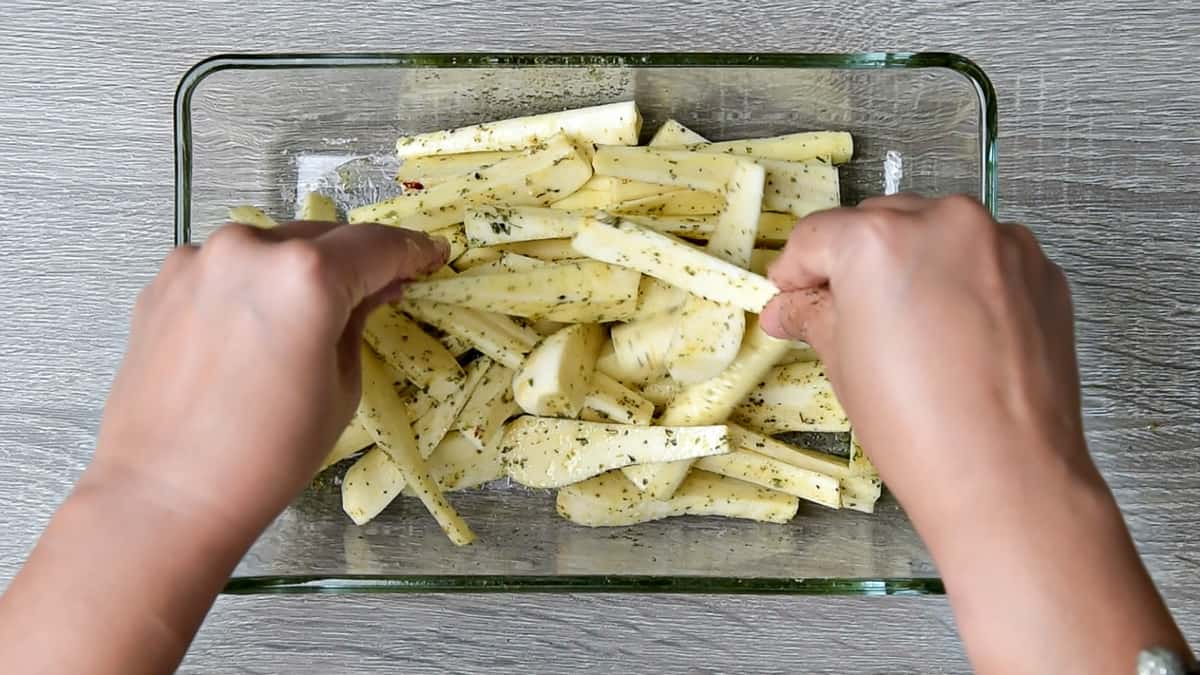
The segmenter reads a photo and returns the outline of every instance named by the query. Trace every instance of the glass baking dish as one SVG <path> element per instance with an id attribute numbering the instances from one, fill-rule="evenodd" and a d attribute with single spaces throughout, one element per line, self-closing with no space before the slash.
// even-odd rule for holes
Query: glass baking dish
<path id="1" fill-rule="evenodd" d="M 996 98 L 981 68 L 961 56 L 939 53 L 782 54 L 370 54 L 222 55 L 198 63 L 182 79 L 175 98 L 176 188 L 175 243 L 201 242 L 225 220 L 228 206 L 253 203 L 276 215 L 292 214 L 296 199 L 349 160 L 386 158 L 398 135 L 560 109 L 635 99 L 645 118 L 643 133 L 647 137 L 666 119 L 673 118 L 717 141 L 817 129 L 849 130 L 855 138 L 855 157 L 840 169 L 844 203 L 884 193 L 885 163 L 897 189 L 933 195 L 964 193 L 978 197 L 994 211 L 996 203 Z M 872 515 L 802 503 L 799 515 L 787 526 L 694 516 L 630 527 L 592 529 L 574 525 L 555 515 L 552 492 L 502 487 L 449 495 L 479 537 L 475 545 L 453 547 L 416 499 L 400 498 L 375 521 L 358 528 L 341 512 L 336 478 L 326 473 L 273 523 L 242 561 L 225 591 L 239 593 L 286 592 L 490 591 L 504 590 L 833 593 L 856 594 L 943 593 L 943 587 L 927 552 L 896 502 L 886 492 Z"/>

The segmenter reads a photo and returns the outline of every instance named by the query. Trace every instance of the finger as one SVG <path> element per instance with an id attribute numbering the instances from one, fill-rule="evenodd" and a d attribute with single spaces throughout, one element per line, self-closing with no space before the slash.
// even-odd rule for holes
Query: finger
<path id="1" fill-rule="evenodd" d="M 785 291 L 821 286 L 828 283 L 833 273 L 833 265 L 836 249 L 845 229 L 865 220 L 863 212 L 854 208 L 837 208 L 816 213 L 801 219 L 793 229 L 782 254 L 768 267 L 768 277 L 780 288 Z"/>
<path id="2" fill-rule="evenodd" d="M 896 193 L 898 194 L 871 197 L 859 203 L 859 208 L 872 209 L 887 209 L 913 213 L 930 207 L 931 200 L 915 193 Z"/>
<path id="3" fill-rule="evenodd" d="M 345 292 L 350 307 L 355 307 L 366 299 L 398 282 L 416 279 L 441 267 L 449 256 L 449 244 L 443 239 L 404 229 L 375 224 L 357 224 L 333 229 L 315 240 L 329 266 L 332 282 Z"/>
<path id="4" fill-rule="evenodd" d="M 804 340 L 820 353 L 824 353 L 832 344 L 834 314 L 831 294 L 827 288 L 814 288 L 805 290 L 781 293 L 771 300 L 760 315 L 760 324 L 764 331 L 775 337 L 796 340 Z"/>

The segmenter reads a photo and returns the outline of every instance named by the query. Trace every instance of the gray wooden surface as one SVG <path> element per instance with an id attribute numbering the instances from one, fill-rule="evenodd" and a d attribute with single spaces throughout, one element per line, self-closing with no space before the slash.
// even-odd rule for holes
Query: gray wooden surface
<path id="1" fill-rule="evenodd" d="M 1193 60 L 1200 43 L 1200 13 L 1191 1 L 948 2 L 659 0 L 653 3 L 470 2 L 459 0 L 359 3 L 347 10 L 328 2 L 221 3 L 202 0 L 2 0 L 0 9 L 0 478 L 0 585 L 10 580 L 50 514 L 87 460 L 107 387 L 121 354 L 129 308 L 138 289 L 150 279 L 169 245 L 172 204 L 171 100 L 176 80 L 191 63 L 213 52 L 237 50 L 770 50 L 774 51 L 953 50 L 973 57 L 989 72 L 1001 97 L 1001 215 L 1032 224 L 1074 281 L 1090 440 L 1156 579 L 1192 641 L 1200 640 L 1200 537 L 1195 513 L 1200 485 L 1200 178 L 1200 73 Z M 536 671 L 657 672 L 968 672 L 945 599 L 583 595 L 390 596 L 223 597 L 219 599 L 183 668 L 184 672 Z"/>

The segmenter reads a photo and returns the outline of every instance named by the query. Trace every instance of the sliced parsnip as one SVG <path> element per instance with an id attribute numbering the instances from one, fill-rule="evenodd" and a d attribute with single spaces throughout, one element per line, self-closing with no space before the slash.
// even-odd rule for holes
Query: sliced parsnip
<path id="1" fill-rule="evenodd" d="M 420 452 L 400 400 L 394 389 L 385 363 L 364 345 L 362 351 L 363 388 L 359 408 L 361 419 L 377 445 L 400 469 L 407 484 L 411 485 L 426 507 L 455 545 L 465 545 L 474 540 L 474 534 L 445 498 L 433 479 Z"/>
<path id="2" fill-rule="evenodd" d="M 502 251 L 497 259 L 465 269 L 460 274 L 464 276 L 471 276 L 493 274 L 508 272 L 522 272 L 545 266 L 546 262 L 538 259 L 513 253 Z"/>
<path id="3" fill-rule="evenodd" d="M 641 392 L 644 397 L 649 400 L 657 407 L 664 407 L 682 391 L 684 385 L 672 379 L 669 374 L 646 384 L 641 388 Z"/>
<path id="4" fill-rule="evenodd" d="M 597 372 L 601 372 L 626 385 L 640 386 L 649 380 L 652 375 L 648 370 L 637 368 L 626 369 L 622 363 L 616 356 L 611 340 L 603 345 L 598 356 L 596 366 Z"/>
<path id="5" fill-rule="evenodd" d="M 514 373 L 512 369 L 496 364 L 489 372 L 487 378 L 476 390 L 456 422 L 455 427 L 481 450 L 495 450 L 503 433 L 504 423 L 510 418 L 523 412 L 513 399 L 511 384 Z"/>
<path id="6" fill-rule="evenodd" d="M 767 434 L 793 431 L 845 432 L 850 429 L 849 422 L 819 361 L 793 363 L 772 369 L 760 384 L 753 388 L 732 413 L 732 420 Z"/>
<path id="7" fill-rule="evenodd" d="M 230 207 L 228 211 L 229 222 L 245 224 L 260 228 L 267 229 L 275 227 L 278 225 L 277 221 L 269 216 L 263 211 L 257 207 L 246 205 Z"/>
<path id="8" fill-rule="evenodd" d="M 449 253 L 447 259 L 448 264 L 456 260 L 468 250 L 467 238 L 461 225 L 454 225 L 449 227 L 436 230 L 428 234 L 433 237 L 440 237 L 446 240 L 449 245 Z"/>
<path id="9" fill-rule="evenodd" d="M 544 319 L 530 321 L 529 325 L 535 332 L 544 337 L 549 335 L 567 326 L 567 323 L 554 321 Z"/>
<path id="10" fill-rule="evenodd" d="M 413 430 L 416 436 L 418 448 L 422 457 L 428 457 L 451 429 L 455 421 L 477 386 L 493 363 L 491 359 L 485 356 L 481 356 L 466 367 L 465 377 L 457 381 L 434 380 L 427 392 L 434 403 L 433 408 L 413 423 Z"/>
<path id="11" fill-rule="evenodd" d="M 797 341 L 792 349 L 780 359 L 777 365 L 782 366 L 802 362 L 810 362 L 819 360 L 819 356 L 813 348 L 802 342 Z"/>
<path id="12" fill-rule="evenodd" d="M 411 283 L 406 290 L 406 297 L 415 300 L 427 300 L 530 318 L 544 318 L 567 322 L 603 322 L 626 319 L 635 312 L 640 277 L 635 271 L 594 261 L 559 263 L 523 272 L 440 279 Z"/>
<path id="13" fill-rule="evenodd" d="M 502 441 L 509 476 L 519 483 L 531 487 L 558 487 L 576 482 L 612 469 L 641 463 L 679 460 L 726 453 L 732 451 L 724 426 L 664 427 L 640 427 L 617 424 L 605 424 L 563 419 L 525 416 L 510 423 Z"/>
<path id="14" fill-rule="evenodd" d="M 297 205 L 296 220 L 338 222 L 336 205 L 332 199 L 317 192 L 307 192 Z"/>
<path id="15" fill-rule="evenodd" d="M 612 471 L 558 490 L 556 501 L 557 513 L 576 524 L 592 527 L 631 525 L 676 516 L 688 515 L 721 516 L 785 524 L 795 516 L 799 502 L 796 497 L 707 472 L 693 470 L 669 501 L 654 500 L 631 484 L 620 472 Z"/>
<path id="16" fill-rule="evenodd" d="M 590 388 L 598 354 L 604 340 L 604 330 L 599 324 L 572 324 L 545 338 L 536 345 L 512 380 L 514 399 L 525 412 L 534 415 L 575 418 L 580 412 Z"/>
<path id="17" fill-rule="evenodd" d="M 639 291 L 637 308 L 633 320 L 648 318 L 676 311 L 686 300 L 687 294 L 680 289 L 670 284 L 650 276 L 643 276 L 639 283 Z"/>
<path id="18" fill-rule="evenodd" d="M 408 414 L 408 418 L 412 424 L 429 412 L 434 406 L 435 400 L 419 388 L 414 386 L 409 385 L 399 392 L 404 406 Z"/>
<path id="19" fill-rule="evenodd" d="M 548 204 L 557 200 L 559 195 L 570 194 L 592 176 L 586 159 L 568 138 L 560 135 L 520 156 L 504 160 L 475 172 L 450 179 L 414 194 L 407 194 L 351 210 L 349 217 L 350 222 L 375 222 L 427 232 L 461 222 L 465 206 L 470 202 L 516 204 Z"/>
<path id="20" fill-rule="evenodd" d="M 739 355 L 722 374 L 708 381 L 688 386 L 672 399 L 657 422 L 664 425 L 696 425 L 723 422 L 735 407 L 791 346 L 790 342 L 770 337 L 759 328 L 755 319 L 752 329 L 747 330 Z M 691 462 L 679 461 L 625 469 L 626 475 L 654 498 L 668 498 L 686 476 Z"/>
<path id="21" fill-rule="evenodd" d="M 363 525 L 378 516 L 400 493 L 406 482 L 404 473 L 382 448 L 376 447 L 368 451 L 349 468 L 343 478 L 341 487 L 342 509 L 356 525 Z"/>
<path id="22" fill-rule="evenodd" d="M 490 406 L 502 396 L 511 386 L 513 371 L 507 367 L 488 359 L 478 383 L 451 426 L 451 430 L 463 430 L 479 424 L 487 417 Z"/>
<path id="23" fill-rule="evenodd" d="M 601 372 L 595 372 L 592 377 L 591 387 L 584 399 L 584 407 L 580 417 L 586 421 L 611 422 L 641 426 L 647 426 L 651 424 L 654 411 L 654 404 L 615 379 Z"/>
<path id="24" fill-rule="evenodd" d="M 471 309 L 440 303 L 406 298 L 402 303 L 403 310 L 415 319 L 469 342 L 481 352 L 508 368 L 518 368 L 536 340 L 526 341 L 514 336 L 513 325 L 506 329 L 499 326 L 492 316 Z"/>
<path id="25" fill-rule="evenodd" d="M 455 358 L 438 340 L 427 333 L 414 321 L 390 305 L 384 305 L 369 315 L 363 332 L 364 340 L 394 369 L 422 389 L 429 389 L 433 382 L 441 380 L 456 386 L 464 377 L 463 370 Z"/>
<path id="26" fill-rule="evenodd" d="M 370 446 L 374 442 L 370 435 L 356 417 L 347 426 L 342 432 L 332 448 L 323 460 L 318 472 L 322 471 L 332 465 L 345 459 Z"/>
<path id="27" fill-rule="evenodd" d="M 552 209 L 563 210 L 583 210 L 610 209 L 619 204 L 663 196 L 669 193 L 679 192 L 683 189 L 657 183 L 650 183 L 606 176 L 594 176 L 577 191 L 569 196 L 552 204 Z"/>
<path id="28" fill-rule="evenodd" d="M 581 221 L 595 216 L 591 211 L 573 211 L 534 207 L 504 207 L 492 205 L 479 205 L 467 209 L 464 220 L 464 225 L 471 247 L 482 247 L 506 243 L 572 237 L 576 232 Z"/>
<path id="29" fill-rule="evenodd" d="M 503 251 L 492 248 L 470 248 L 458 257 L 452 264 L 453 269 L 461 273 L 479 266 L 484 265 L 499 260 L 502 255 Z"/>
<path id="30" fill-rule="evenodd" d="M 851 475 L 876 477 L 879 475 L 877 470 L 865 452 L 857 433 L 851 427 L 848 465 Z"/>
<path id="31" fill-rule="evenodd" d="M 579 253 L 573 249 L 570 239 L 550 239 L 522 242 L 516 242 L 498 245 L 494 247 L 497 251 L 514 253 L 549 262 L 557 262 L 567 260 L 576 260 L 581 257 Z"/>
<path id="32" fill-rule="evenodd" d="M 584 224 L 572 240 L 572 245 L 579 253 L 595 259 L 636 270 L 718 303 L 730 304 L 755 313 L 759 312 L 779 291 L 769 280 L 709 254 L 687 243 L 628 221 L 621 221 L 612 226 L 598 220 Z"/>
<path id="33" fill-rule="evenodd" d="M 668 359 L 674 334 L 681 318 L 676 312 L 670 312 L 635 320 L 625 323 L 614 324 L 611 329 L 611 341 L 614 354 L 621 373 L 637 373 L 637 381 L 650 381 L 666 374 Z"/>
<path id="34" fill-rule="evenodd" d="M 697 383 L 714 377 L 725 369 L 737 356 L 745 329 L 745 316 L 740 308 L 694 296 L 688 298 L 680 312 L 677 327 L 666 356 L 666 365 L 672 377 L 685 384 Z M 739 159 L 731 172 L 725 191 L 727 203 L 705 247 L 708 253 L 743 268 L 749 265 L 755 241 L 764 187 L 765 175 L 763 168 L 748 160 Z"/>
<path id="35" fill-rule="evenodd" d="M 696 145 L 687 147 L 699 152 L 724 153 L 752 156 L 756 158 L 789 161 L 802 161 L 828 157 L 834 165 L 848 162 L 853 153 L 853 140 L 849 132 L 817 131 L 796 133 L 780 136 L 752 139 L 746 139 Z"/>
<path id="36" fill-rule="evenodd" d="M 776 459 L 740 449 L 725 455 L 701 458 L 695 462 L 694 467 L 741 480 L 798 497 L 836 509 L 841 507 L 841 490 L 839 480 L 832 476 L 797 467 Z"/>
<path id="37" fill-rule="evenodd" d="M 401 158 L 424 155 L 517 150 L 548 141 L 556 136 L 564 134 L 585 145 L 599 144 L 632 145 L 637 143 L 642 119 L 634 101 L 615 103 L 489 122 L 447 130 L 401 137 L 396 144 L 396 155 Z"/>
<path id="38" fill-rule="evenodd" d="M 716 227 L 721 215 L 698 215 L 680 216 L 627 214 L 621 217 L 656 231 L 688 239 L 707 240 Z M 768 247 L 778 247 L 784 244 L 797 221 L 796 217 L 790 214 L 764 211 L 759 214 L 756 238 L 756 245 Z"/>
<path id="39" fill-rule="evenodd" d="M 404 185 L 408 189 L 422 190 L 466 174 L 471 174 L 493 165 L 497 162 L 519 156 L 522 151 L 504 151 L 466 152 L 454 154 L 440 154 L 406 157 L 397 172 L 396 181 Z"/>
<path id="40" fill-rule="evenodd" d="M 439 342 L 450 352 L 457 358 L 461 357 L 473 348 L 472 344 L 468 341 L 456 335 L 445 333 L 438 337 Z"/>
<path id="41" fill-rule="evenodd" d="M 724 204 L 724 199 L 718 194 L 701 190 L 673 189 L 659 194 L 614 202 L 602 208 L 617 214 L 676 216 L 698 216 L 719 214 Z"/>
<path id="42" fill-rule="evenodd" d="M 663 147 L 680 146 L 704 143 L 708 143 L 707 139 L 674 119 L 669 119 L 660 126 L 648 144 L 651 148 L 658 146 Z"/>
<path id="43" fill-rule="evenodd" d="M 460 491 L 481 485 L 505 477 L 505 469 L 497 443 L 489 447 L 480 448 L 462 433 L 455 431 L 446 435 L 428 459 L 429 470 L 442 490 L 449 491 Z M 416 496 L 407 485 L 402 492 L 405 496 Z"/>
<path id="44" fill-rule="evenodd" d="M 728 155 L 677 150 L 662 150 L 646 147 L 602 146 L 597 148 L 592 161 L 595 175 L 610 176 L 649 183 L 657 183 L 692 190 L 724 194 L 733 171 L 743 160 Z"/>
<path id="45" fill-rule="evenodd" d="M 764 210 L 787 213 L 797 217 L 802 217 L 814 212 L 840 206 L 840 188 L 838 171 L 835 166 L 820 160 L 793 162 L 765 159 L 761 159 L 756 162 L 766 170 L 766 182 L 762 205 Z"/>

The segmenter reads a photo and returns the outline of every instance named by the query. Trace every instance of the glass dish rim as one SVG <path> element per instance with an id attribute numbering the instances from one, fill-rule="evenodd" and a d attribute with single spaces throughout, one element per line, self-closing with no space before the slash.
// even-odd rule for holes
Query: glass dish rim
<path id="1" fill-rule="evenodd" d="M 275 69 L 397 67 L 404 68 L 559 67 L 700 67 L 827 68 L 856 70 L 898 68 L 945 68 L 963 75 L 974 87 L 979 99 L 981 200 L 994 215 L 997 209 L 997 99 L 992 83 L 982 68 L 966 57 L 950 52 L 765 53 L 666 52 L 551 53 L 455 53 L 362 52 L 358 53 L 222 53 L 200 60 L 181 77 L 174 96 L 175 198 L 174 245 L 190 244 L 191 176 L 192 169 L 191 100 L 196 88 L 211 74 L 230 69 Z M 940 577 L 834 578 L 795 578 L 680 575 L 432 575 L 288 574 L 233 576 L 222 591 L 227 594 L 384 593 L 403 592 L 557 592 L 724 593 L 827 595 L 942 595 L 945 591 Z"/>

